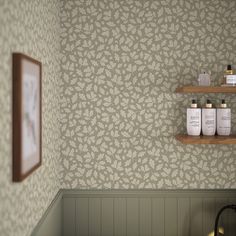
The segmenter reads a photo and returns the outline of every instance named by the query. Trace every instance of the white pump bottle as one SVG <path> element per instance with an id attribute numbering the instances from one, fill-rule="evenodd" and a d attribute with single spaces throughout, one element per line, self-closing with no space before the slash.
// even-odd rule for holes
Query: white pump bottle
<path id="1" fill-rule="evenodd" d="M 187 108 L 187 131 L 188 135 L 195 136 L 199 136 L 201 132 L 201 109 L 197 107 L 197 103 L 196 100 L 192 100 L 192 103 L 190 108 Z"/>
<path id="2" fill-rule="evenodd" d="M 216 132 L 216 109 L 212 107 L 212 104 L 210 100 L 207 100 L 207 102 L 204 108 L 202 108 L 202 131 L 203 135 L 210 136 L 214 136 Z"/>
<path id="3" fill-rule="evenodd" d="M 229 108 L 227 108 L 227 103 L 226 105 L 224 98 L 221 103 L 219 108 L 217 108 L 217 134 L 219 135 L 223 135 L 227 136 L 230 135 L 231 129 L 231 109 Z"/>

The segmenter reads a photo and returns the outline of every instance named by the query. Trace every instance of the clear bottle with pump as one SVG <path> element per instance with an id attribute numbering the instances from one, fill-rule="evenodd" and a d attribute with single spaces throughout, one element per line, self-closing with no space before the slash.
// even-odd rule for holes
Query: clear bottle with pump
<path id="1" fill-rule="evenodd" d="M 199 84 L 199 86 L 210 86 L 210 74 L 209 74 L 204 71 L 203 73 L 199 74 L 198 80 Z"/>
<path id="2" fill-rule="evenodd" d="M 203 135 L 210 136 L 211 136 L 215 135 L 216 131 L 216 111 L 215 107 L 214 109 L 210 100 L 207 100 L 207 102 L 204 108 L 202 108 L 202 131 Z"/>
<path id="3" fill-rule="evenodd" d="M 190 108 L 187 108 L 187 131 L 188 135 L 195 136 L 199 136 L 201 132 L 201 108 L 198 108 L 196 100 L 192 100 L 192 103 Z"/>
<path id="4" fill-rule="evenodd" d="M 221 103 L 219 108 L 217 108 L 217 134 L 219 135 L 223 135 L 227 136 L 230 135 L 231 129 L 231 109 L 229 108 L 227 108 L 227 103 L 226 105 L 224 98 Z"/>

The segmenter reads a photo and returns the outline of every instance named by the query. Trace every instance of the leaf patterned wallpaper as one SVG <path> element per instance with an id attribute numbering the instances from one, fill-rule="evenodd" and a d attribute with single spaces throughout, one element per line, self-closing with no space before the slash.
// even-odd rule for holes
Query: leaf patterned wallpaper
<path id="1" fill-rule="evenodd" d="M 176 133 L 185 132 L 185 111 L 192 98 L 198 98 L 202 104 L 208 97 L 217 103 L 224 97 L 232 108 L 233 116 L 233 131 L 236 132 L 236 95 L 181 95 L 173 93 L 176 87 L 185 84 L 195 84 L 198 67 L 206 67 L 211 69 L 214 84 L 218 84 L 225 66 L 229 63 L 236 64 L 235 52 L 236 48 L 236 0 L 88 0 L 24 0 L 18 1 L 0 0 L 0 50 L 1 54 L 0 73 L 0 131 L 1 135 L 0 140 L 0 234 L 6 236 L 28 236 L 57 192 L 59 188 L 103 189 L 112 188 L 122 189 L 139 188 L 165 189 L 184 188 L 236 188 L 236 150 L 234 145 L 181 145 L 173 137 Z M 11 148 L 11 95 L 12 91 L 11 54 L 16 51 L 25 53 L 43 62 L 43 124 L 42 129 L 43 139 L 43 165 L 29 177 L 20 184 L 13 184 L 11 180 L 12 157 Z"/>
<path id="2" fill-rule="evenodd" d="M 114 0 L 63 0 L 61 4 L 61 75 L 61 131 L 62 137 L 61 150 L 63 171 L 62 172 L 62 187 L 67 188 L 76 188 L 97 189 L 114 188 L 120 189 L 141 188 L 162 189 L 187 188 L 236 188 L 236 150 L 234 145 L 183 145 L 174 139 L 174 135 L 185 131 L 185 111 L 192 98 L 197 98 L 203 104 L 208 97 L 215 103 L 219 103 L 221 98 L 225 98 L 232 108 L 233 116 L 233 129 L 236 133 L 236 95 L 182 95 L 174 93 L 175 88 L 184 84 L 196 84 L 198 67 L 206 67 L 212 71 L 212 84 L 219 84 L 225 66 L 230 63 L 236 64 L 235 52 L 236 48 L 236 0 Z"/>
<path id="3" fill-rule="evenodd" d="M 60 25 L 59 13 L 60 7 L 58 0 L 0 0 L 0 56 L 1 60 L 0 67 L 0 106 L 1 110 L 0 115 L 0 214 L 0 236 L 29 236 L 39 220 L 58 191 L 60 187 L 59 173 L 60 165 L 60 127 L 59 118 L 60 114 L 59 97 L 59 87 L 58 83 L 60 74 L 60 62 L 59 58 L 60 48 L 60 39 L 59 35 Z M 33 173 L 21 183 L 12 183 L 12 118 L 12 52 L 22 52 L 42 62 L 42 124 L 42 166 Z"/>

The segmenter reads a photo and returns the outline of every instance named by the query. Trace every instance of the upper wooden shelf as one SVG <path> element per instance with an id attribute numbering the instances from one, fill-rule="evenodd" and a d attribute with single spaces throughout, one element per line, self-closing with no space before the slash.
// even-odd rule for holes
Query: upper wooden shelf
<path id="1" fill-rule="evenodd" d="M 229 87 L 223 86 L 214 86 L 216 87 L 210 86 L 185 86 L 177 88 L 175 92 L 180 93 L 236 93 L 236 86 L 227 86 Z"/>
<path id="2" fill-rule="evenodd" d="M 218 135 L 212 136 L 191 136 L 183 134 L 179 134 L 181 135 L 177 135 L 176 138 L 178 140 L 184 144 L 236 144 L 236 135 L 224 136 L 216 136 Z"/>

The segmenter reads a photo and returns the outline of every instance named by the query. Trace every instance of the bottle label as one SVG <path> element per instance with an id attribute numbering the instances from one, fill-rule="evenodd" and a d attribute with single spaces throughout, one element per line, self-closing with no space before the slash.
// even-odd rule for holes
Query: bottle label
<path id="1" fill-rule="evenodd" d="M 236 84 L 236 75 L 226 75 L 226 84 Z"/>
<path id="2" fill-rule="evenodd" d="M 187 131 L 188 135 L 193 135 L 197 136 L 200 135 L 201 129 L 201 109 L 197 108 L 188 108 L 187 111 Z"/>
<path id="3" fill-rule="evenodd" d="M 231 110 L 227 108 L 225 109 L 217 109 L 217 134 L 220 135 L 230 135 L 231 129 Z"/>
<path id="4" fill-rule="evenodd" d="M 210 109 L 202 109 L 202 129 L 203 135 L 215 135 L 216 129 L 216 109 L 212 108 Z"/>

